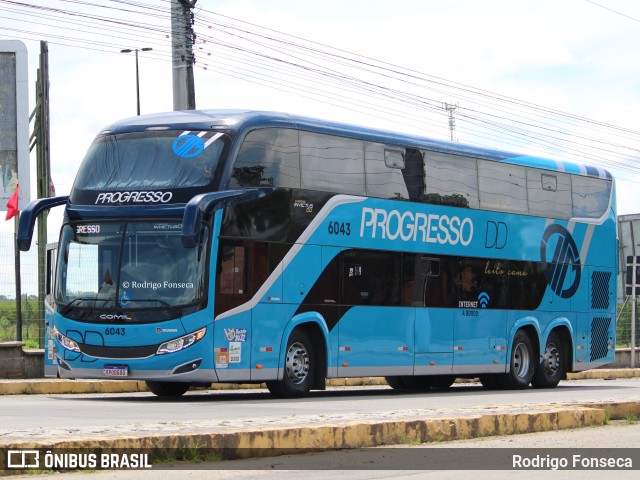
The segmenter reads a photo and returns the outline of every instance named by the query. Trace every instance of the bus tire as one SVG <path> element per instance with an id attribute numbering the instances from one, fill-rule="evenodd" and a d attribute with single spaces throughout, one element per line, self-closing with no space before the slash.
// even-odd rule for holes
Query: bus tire
<path id="1" fill-rule="evenodd" d="M 483 387 L 487 390 L 497 390 L 501 388 L 500 379 L 498 375 L 493 374 L 491 375 L 483 375 L 479 377 L 479 379 Z"/>
<path id="2" fill-rule="evenodd" d="M 191 385 L 189 383 L 179 382 L 169 382 L 149 381 L 145 381 L 146 385 L 149 390 L 156 395 L 160 397 L 179 397 L 188 391 Z"/>
<path id="3" fill-rule="evenodd" d="M 433 377 L 429 376 L 404 376 L 400 377 L 406 389 L 421 390 L 426 390 L 430 389 L 433 385 Z"/>
<path id="4" fill-rule="evenodd" d="M 405 377 L 399 376 L 387 376 L 389 377 L 384 377 L 387 383 L 392 389 L 399 390 L 404 390 L 408 389 L 408 388 L 404 382 Z"/>
<path id="5" fill-rule="evenodd" d="M 438 375 L 432 377 L 432 383 L 431 388 L 438 389 L 448 389 L 455 382 L 456 378 L 455 376 L 445 375 Z"/>
<path id="6" fill-rule="evenodd" d="M 316 367 L 315 362 L 314 347 L 308 336 L 300 329 L 296 329 L 291 334 L 288 340 L 285 356 L 283 379 L 278 381 L 267 381 L 267 389 L 275 396 L 281 398 L 293 398 L 302 397 L 308 394 L 313 384 Z"/>
<path id="7" fill-rule="evenodd" d="M 545 350 L 542 354 L 544 359 L 536 365 L 535 372 L 532 381 L 532 386 L 536 388 L 555 388 L 564 375 L 564 364 L 565 360 L 562 341 L 558 335 L 552 331 L 549 335 L 546 343 Z"/>
<path id="8" fill-rule="evenodd" d="M 518 330 L 514 337 L 511 350 L 510 367 L 509 373 L 499 376 L 499 387 L 506 389 L 524 389 L 530 384 L 535 371 L 533 346 L 531 340 L 528 335 L 524 330 Z"/>

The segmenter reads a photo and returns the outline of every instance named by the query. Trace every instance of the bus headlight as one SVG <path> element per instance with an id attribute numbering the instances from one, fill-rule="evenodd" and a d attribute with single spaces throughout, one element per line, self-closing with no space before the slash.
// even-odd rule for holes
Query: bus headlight
<path id="1" fill-rule="evenodd" d="M 77 343 L 73 340 L 69 338 L 64 335 L 55 327 L 54 328 L 53 333 L 55 337 L 62 347 L 68 350 L 75 352 L 80 352 L 80 349 Z"/>
<path id="2" fill-rule="evenodd" d="M 171 340 L 160 345 L 157 351 L 157 354 L 164 354 L 173 353 L 184 349 L 194 344 L 205 336 L 206 331 L 206 327 L 193 333 Z"/>

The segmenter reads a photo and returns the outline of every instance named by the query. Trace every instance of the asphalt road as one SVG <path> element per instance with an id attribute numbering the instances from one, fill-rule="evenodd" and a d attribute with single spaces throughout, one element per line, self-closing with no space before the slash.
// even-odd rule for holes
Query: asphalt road
<path id="1" fill-rule="evenodd" d="M 77 436 L 139 435 L 193 431 L 222 431 L 248 427 L 263 428 L 304 424 L 319 425 L 331 422 L 366 420 L 381 417 L 397 418 L 466 415 L 498 409 L 524 410 L 532 406 L 543 404 L 560 404 L 565 405 L 601 402 L 640 401 L 640 378 L 629 379 L 564 381 L 556 389 L 546 390 L 529 389 L 522 391 L 487 391 L 477 384 L 457 385 L 446 391 L 429 391 L 422 393 L 397 392 L 385 387 L 343 388 L 314 393 L 307 398 L 292 400 L 276 400 L 265 391 L 200 391 L 191 393 L 175 401 L 164 400 L 147 393 L 124 394 L 58 395 L 13 395 L 0 397 L 0 441 L 32 441 L 51 438 L 70 438 Z"/>

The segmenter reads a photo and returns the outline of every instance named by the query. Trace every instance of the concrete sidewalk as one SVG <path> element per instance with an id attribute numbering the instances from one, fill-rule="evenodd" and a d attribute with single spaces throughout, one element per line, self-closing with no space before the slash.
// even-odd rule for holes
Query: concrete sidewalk
<path id="1" fill-rule="evenodd" d="M 444 408 L 417 410 L 402 410 L 363 415 L 310 415 L 303 417 L 284 417 L 226 423 L 222 425 L 217 421 L 204 418 L 174 425 L 161 425 L 149 424 L 97 436 L 91 429 L 74 431 L 73 437 L 62 438 L 50 434 L 19 436 L 8 433 L 0 443 L 0 457 L 4 449 L 126 449 L 133 452 L 151 452 L 152 458 L 174 459 L 183 457 L 185 452 L 196 452 L 201 458 L 212 455 L 222 458 L 243 458 L 324 449 L 343 449 L 385 445 L 410 444 L 447 441 L 497 435 L 505 435 L 603 425 L 611 420 L 640 417 L 640 393 L 637 401 L 574 404 L 530 405 L 524 406 L 516 404 L 454 409 Z M 0 381 L 0 394 L 116 393 L 145 391 L 144 382 L 124 381 L 8 380 Z M 640 377 L 640 369 L 592 370 L 570 375 L 570 380 L 587 379 L 606 379 Z M 385 382 L 380 378 L 332 380 L 331 385 L 379 385 Z M 216 388 L 229 388 L 227 384 L 219 384 Z"/>

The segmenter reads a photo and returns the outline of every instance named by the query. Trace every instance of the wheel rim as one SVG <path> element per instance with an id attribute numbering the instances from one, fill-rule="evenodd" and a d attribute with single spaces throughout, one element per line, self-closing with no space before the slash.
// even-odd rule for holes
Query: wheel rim
<path id="1" fill-rule="evenodd" d="M 518 343 L 514 349 L 513 359 L 512 366 L 514 370 L 515 376 L 521 379 L 526 379 L 527 375 L 529 371 L 530 363 L 530 353 L 527 347 L 524 343 Z"/>
<path id="2" fill-rule="evenodd" d="M 298 342 L 295 342 L 289 348 L 286 357 L 286 373 L 290 381 L 294 384 L 298 384 L 303 383 L 309 374 L 310 364 L 310 357 L 308 351 L 304 345 Z"/>
<path id="3" fill-rule="evenodd" d="M 560 353 L 558 348 L 556 344 L 552 343 L 547 344 L 544 355 L 543 365 L 546 371 L 550 376 L 554 376 L 558 373 L 560 366 Z"/>

